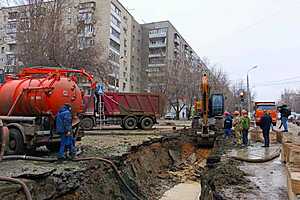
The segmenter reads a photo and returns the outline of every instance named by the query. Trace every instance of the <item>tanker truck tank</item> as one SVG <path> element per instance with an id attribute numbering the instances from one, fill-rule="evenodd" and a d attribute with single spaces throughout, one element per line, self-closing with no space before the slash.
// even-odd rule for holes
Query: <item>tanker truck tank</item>
<path id="1" fill-rule="evenodd" d="M 73 114 L 77 114 L 81 112 L 83 108 L 82 103 L 82 95 L 80 90 L 76 83 L 70 78 L 58 75 L 51 75 L 48 77 L 41 78 L 31 77 L 25 77 L 20 79 L 14 80 L 10 80 L 3 84 L 0 88 L 0 115 L 5 116 L 33 116 L 50 115 L 55 116 L 60 108 L 66 103 L 71 104 Z"/>

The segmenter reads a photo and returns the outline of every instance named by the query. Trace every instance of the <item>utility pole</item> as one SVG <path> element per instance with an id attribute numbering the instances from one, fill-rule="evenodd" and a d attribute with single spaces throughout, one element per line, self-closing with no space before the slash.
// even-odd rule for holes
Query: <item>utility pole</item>
<path id="1" fill-rule="evenodd" d="M 252 67 L 248 70 L 247 75 L 247 93 L 248 97 L 247 99 L 248 101 L 247 100 L 248 108 L 248 116 L 251 117 L 251 95 L 249 81 L 249 72 L 259 67 L 257 65 Z"/>

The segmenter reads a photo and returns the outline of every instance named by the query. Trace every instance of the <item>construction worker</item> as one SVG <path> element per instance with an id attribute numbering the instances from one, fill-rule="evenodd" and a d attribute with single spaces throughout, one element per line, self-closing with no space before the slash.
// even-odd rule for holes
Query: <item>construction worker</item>
<path id="1" fill-rule="evenodd" d="M 239 111 L 235 111 L 233 114 L 234 118 L 233 119 L 233 126 L 235 139 L 235 143 L 239 145 L 241 145 L 242 144 L 241 135 L 240 117 L 240 113 Z"/>
<path id="2" fill-rule="evenodd" d="M 263 132 L 264 142 L 264 146 L 262 147 L 269 147 L 269 135 L 272 122 L 272 118 L 271 118 L 269 113 L 267 112 L 269 111 L 264 111 L 264 116 L 261 118 L 260 123 L 260 128 L 261 128 Z"/>
<path id="3" fill-rule="evenodd" d="M 242 137 L 243 145 L 247 146 L 248 144 L 248 134 L 250 126 L 250 118 L 248 116 L 248 112 L 246 110 L 242 110 L 242 116 L 240 120 L 240 124 L 242 131 Z"/>
<path id="4" fill-rule="evenodd" d="M 101 83 L 97 83 L 95 91 L 95 105 L 96 103 L 95 110 L 95 111 L 98 115 L 100 111 L 99 108 L 100 100 L 100 96 L 104 94 L 105 87 L 104 84 Z"/>
<path id="5" fill-rule="evenodd" d="M 74 138 L 72 134 L 72 120 L 71 105 L 69 104 L 65 104 L 59 111 L 56 117 L 56 131 L 61 137 L 60 148 L 58 154 L 58 159 L 61 160 L 65 159 L 65 150 L 69 150 L 71 160 L 75 157 L 76 153 Z"/>
<path id="6" fill-rule="evenodd" d="M 284 127 L 284 131 L 282 132 L 288 132 L 288 118 L 291 114 L 291 112 L 288 108 L 287 105 L 283 105 L 280 109 L 279 111 L 281 115 L 281 123 L 283 126 Z"/>
<path id="7" fill-rule="evenodd" d="M 229 112 L 225 112 L 224 115 L 225 116 L 224 123 L 224 136 L 225 140 L 226 138 L 230 138 L 232 134 L 232 117 L 231 117 Z"/>

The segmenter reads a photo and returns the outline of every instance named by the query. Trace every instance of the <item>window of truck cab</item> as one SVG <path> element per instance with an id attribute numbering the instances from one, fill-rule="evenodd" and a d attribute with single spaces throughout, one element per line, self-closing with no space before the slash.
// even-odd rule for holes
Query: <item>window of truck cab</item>
<path id="1" fill-rule="evenodd" d="M 276 106 L 274 105 L 256 105 L 256 110 L 276 110 Z"/>

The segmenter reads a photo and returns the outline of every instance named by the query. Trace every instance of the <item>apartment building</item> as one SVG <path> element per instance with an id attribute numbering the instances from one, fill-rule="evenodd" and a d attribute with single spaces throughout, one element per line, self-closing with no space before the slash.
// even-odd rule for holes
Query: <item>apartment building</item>
<path id="1" fill-rule="evenodd" d="M 13 67 L 15 67 L 17 63 L 16 62 L 16 57 L 15 53 L 16 47 L 16 42 L 17 22 L 17 14 L 18 12 L 16 7 L 12 7 L 14 8 L 6 9 L 1 9 L 0 22 L 0 68 L 2 68 L 6 65 L 11 66 L 9 69 L 13 70 Z"/>
<path id="2" fill-rule="evenodd" d="M 154 81 L 165 75 L 165 69 L 167 69 L 176 62 L 189 62 L 190 66 L 196 68 L 201 62 L 200 58 L 191 47 L 180 34 L 172 24 L 168 21 L 162 21 L 160 22 L 156 22 L 144 24 L 142 25 L 143 29 L 143 45 L 142 64 L 144 67 L 148 81 L 147 85 L 144 85 L 144 87 L 151 91 L 157 89 L 157 87 L 161 87 L 161 85 L 156 85 L 158 84 Z"/>
<path id="3" fill-rule="evenodd" d="M 199 64 L 200 58 L 170 22 L 166 21 L 143 24 L 139 24 L 123 5 L 117 0 L 68 0 L 64 13 L 64 22 L 68 30 L 78 31 L 77 25 L 84 26 L 78 34 L 78 48 L 86 48 L 92 46 L 102 50 L 100 60 L 108 61 L 111 70 L 108 76 L 109 89 L 122 92 L 138 92 L 155 89 L 153 83 L 145 81 L 150 77 L 154 79 L 158 76 L 163 76 L 162 69 L 170 67 L 171 61 L 178 59 L 188 59 L 195 67 Z M 0 13 L 0 67 L 9 66 L 6 68 L 12 70 L 19 64 L 16 58 L 16 47 L 17 18 L 20 7 L 1 8 Z"/>
<path id="4" fill-rule="evenodd" d="M 79 44 L 80 48 L 84 48 L 94 44 L 101 49 L 103 49 L 103 54 L 101 59 L 109 61 L 111 72 L 109 75 L 109 89 L 122 92 L 137 92 L 141 91 L 141 83 L 139 78 L 139 74 L 141 71 L 141 58 L 139 54 L 141 46 L 141 26 L 118 0 L 103 0 L 99 1 L 79 0 L 75 1 L 70 1 L 74 4 L 69 8 L 74 10 L 69 12 L 73 14 L 77 12 L 78 19 L 85 21 L 85 27 L 79 37 Z"/>

